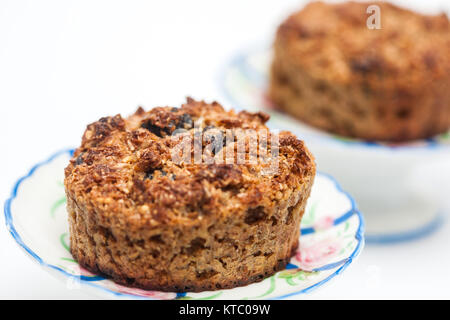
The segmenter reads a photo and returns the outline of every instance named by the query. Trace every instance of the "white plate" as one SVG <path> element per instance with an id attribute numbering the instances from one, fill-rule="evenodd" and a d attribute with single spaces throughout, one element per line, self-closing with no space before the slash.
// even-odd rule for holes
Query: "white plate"
<path id="1" fill-rule="evenodd" d="M 272 57 L 272 51 L 266 48 L 248 50 L 236 56 L 222 71 L 219 84 L 225 96 L 234 108 L 257 111 L 262 110 L 270 114 L 271 118 L 268 125 L 273 129 L 290 130 L 304 140 L 315 156 L 319 170 L 332 174 L 355 198 L 365 216 L 367 224 L 366 241 L 371 242 L 387 242 L 407 240 L 428 234 L 442 224 L 443 212 L 448 210 L 448 190 L 450 190 L 450 132 L 429 139 L 400 144 L 373 143 L 354 139 L 347 139 L 318 130 L 274 109 L 266 95 L 269 68 Z"/>
<path id="2" fill-rule="evenodd" d="M 334 179 L 326 175 L 318 174 L 315 181 L 302 224 L 302 234 L 299 249 L 286 269 L 258 283 L 227 290 L 196 293 L 172 293 L 142 290 L 118 285 L 112 281 L 90 273 L 79 266 L 68 251 L 68 226 L 63 183 L 64 169 L 73 153 L 70 149 L 58 153 L 36 166 L 14 186 L 11 197 L 5 204 L 5 216 L 8 229 L 19 245 L 36 261 L 47 270 L 64 280 L 69 288 L 80 286 L 95 293 L 127 298 L 176 299 L 268 299 L 281 298 L 307 292 L 323 284 L 342 272 L 359 255 L 364 243 L 362 217 L 351 197 L 341 189 Z"/>

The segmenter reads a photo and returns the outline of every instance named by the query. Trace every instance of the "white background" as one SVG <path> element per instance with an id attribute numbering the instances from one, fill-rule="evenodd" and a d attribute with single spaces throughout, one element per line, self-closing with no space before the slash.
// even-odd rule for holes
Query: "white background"
<path id="1" fill-rule="evenodd" d="M 0 0 L 0 198 L 7 199 L 14 181 L 34 164 L 59 149 L 76 146 L 86 125 L 104 115 L 129 114 L 140 104 L 147 108 L 159 105 L 179 105 L 188 94 L 200 99 L 226 101 L 218 88 L 217 81 L 221 68 L 238 50 L 271 39 L 276 27 L 290 11 L 300 6 L 302 1 L 264 1 L 260 0 L 220 1 L 12 1 Z M 359 260 L 327 286 L 301 298 L 450 298 L 450 224 L 446 223 L 436 232 L 428 237 L 407 243 L 388 246 L 367 245 Z M 64 282 L 54 279 L 20 250 L 6 230 L 2 216 L 0 230 L 0 298 L 42 298 L 46 299 L 95 298 L 78 289 L 69 290 Z M 445 8 L 446 1 L 400 1 L 430 12 Z"/>

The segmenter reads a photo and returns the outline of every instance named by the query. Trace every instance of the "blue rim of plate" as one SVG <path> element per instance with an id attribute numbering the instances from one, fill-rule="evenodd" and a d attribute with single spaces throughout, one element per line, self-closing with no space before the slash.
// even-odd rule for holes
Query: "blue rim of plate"
<path id="1" fill-rule="evenodd" d="M 99 285 L 95 284 L 95 281 L 104 280 L 105 278 L 98 276 L 94 277 L 78 276 L 69 273 L 60 267 L 47 263 L 40 257 L 29 247 L 24 242 L 15 228 L 11 209 L 11 205 L 13 201 L 17 196 L 20 185 L 26 180 L 31 177 L 38 168 L 50 163 L 59 156 L 66 154 L 73 155 L 75 149 L 64 149 L 55 153 L 46 160 L 38 163 L 31 168 L 28 173 L 17 180 L 12 189 L 11 196 L 5 201 L 4 208 L 5 222 L 8 230 L 18 245 L 34 260 L 42 266 L 51 270 L 55 270 L 67 277 L 100 290 L 118 297 L 148 300 L 158 300 L 153 298 L 117 292 Z M 337 225 L 345 221 L 356 214 L 359 220 L 359 225 L 355 237 L 358 242 L 354 250 L 349 257 L 343 260 L 329 264 L 313 270 L 314 271 L 321 271 L 334 268 L 340 265 L 339 269 L 321 281 L 299 291 L 273 298 L 271 299 L 283 299 L 295 295 L 308 293 L 329 281 L 336 276 L 343 272 L 359 254 L 364 246 L 364 228 L 365 226 L 363 217 L 357 206 L 355 201 L 348 192 L 344 191 L 340 185 L 330 174 L 318 173 L 328 178 L 334 183 L 336 190 L 342 193 L 350 200 L 352 208 L 350 210 L 334 220 L 333 225 Z M 303 234 L 310 234 L 315 232 L 314 227 L 300 229 Z M 183 294 L 177 294 L 177 298 L 183 296 Z"/>
<path id="2" fill-rule="evenodd" d="M 227 71 L 234 67 L 243 72 L 242 73 L 250 82 L 255 83 L 259 86 L 263 85 L 268 82 L 265 76 L 247 64 L 247 58 L 252 55 L 270 50 L 268 46 L 255 45 L 246 50 L 240 50 L 237 54 L 233 55 L 231 59 L 220 68 L 217 80 L 219 89 L 225 99 L 229 101 L 232 107 L 243 110 L 246 106 L 241 103 L 227 88 L 225 78 L 226 80 Z M 393 152 L 406 151 L 412 152 L 421 151 L 435 151 L 443 149 L 450 150 L 450 144 L 446 145 L 441 144 L 433 138 L 418 140 L 418 142 L 426 143 L 423 145 L 415 145 L 411 144 L 395 145 L 382 144 L 374 142 L 352 139 L 348 139 L 344 137 L 334 136 L 324 132 L 326 135 L 315 136 L 314 134 L 304 135 L 304 138 L 309 138 L 326 143 L 336 144 L 354 148 L 359 147 L 391 151 Z M 283 116 L 290 117 L 287 114 L 281 113 Z"/>

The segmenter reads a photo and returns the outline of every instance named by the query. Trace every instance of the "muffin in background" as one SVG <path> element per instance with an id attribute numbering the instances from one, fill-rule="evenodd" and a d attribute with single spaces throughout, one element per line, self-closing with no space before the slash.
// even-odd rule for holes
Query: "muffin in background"
<path id="1" fill-rule="evenodd" d="M 445 132 L 450 129 L 450 24 L 447 15 L 424 15 L 383 2 L 364 3 L 348 2 L 337 4 L 313 2 L 284 21 L 278 29 L 274 45 L 274 57 L 271 69 L 269 96 L 278 108 L 308 124 L 335 134 L 361 139 L 398 142 L 426 138 Z M 366 11 L 371 3 L 380 6 L 381 29 L 368 29 L 366 22 L 370 15 Z"/>

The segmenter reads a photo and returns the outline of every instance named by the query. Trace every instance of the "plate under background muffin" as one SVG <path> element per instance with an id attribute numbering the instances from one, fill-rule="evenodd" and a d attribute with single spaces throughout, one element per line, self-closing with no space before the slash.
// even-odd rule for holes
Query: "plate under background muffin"
<path id="1" fill-rule="evenodd" d="M 25 176 L 19 179 L 13 189 L 11 197 L 5 202 L 5 215 L 7 227 L 16 241 L 30 256 L 47 270 L 65 281 L 68 288 L 79 286 L 94 293 L 127 298 L 174 299 L 268 299 L 281 298 L 307 292 L 323 284 L 342 272 L 359 255 L 364 243 L 364 223 L 354 201 L 337 183 L 332 177 L 318 173 L 301 227 L 302 232 L 300 249 L 292 259 L 286 270 L 281 271 L 261 282 L 233 289 L 194 293 L 179 293 L 148 291 L 119 285 L 108 279 L 92 274 L 78 266 L 68 251 L 68 230 L 63 181 L 63 169 L 74 150 L 66 150 L 57 153 L 45 161 L 38 164 Z"/>
<path id="2" fill-rule="evenodd" d="M 288 130 L 307 142 L 310 149 L 315 156 L 318 170 L 331 173 L 356 199 L 366 219 L 366 241 L 374 243 L 389 243 L 414 239 L 430 234 L 441 226 L 447 209 L 445 202 L 448 196 L 445 192 L 450 186 L 450 131 L 446 133 L 426 139 L 402 143 L 370 142 L 358 139 L 350 139 L 319 130 L 277 110 L 267 97 L 269 69 L 273 53 L 268 44 L 260 43 L 238 52 L 222 69 L 218 78 L 218 83 L 226 102 L 239 110 L 244 108 L 250 111 L 260 110 L 270 114 L 269 128 Z M 408 190 L 400 195 L 397 190 Z M 380 208 L 379 204 L 388 204 Z M 418 169 L 413 176 L 408 176 Z"/>

